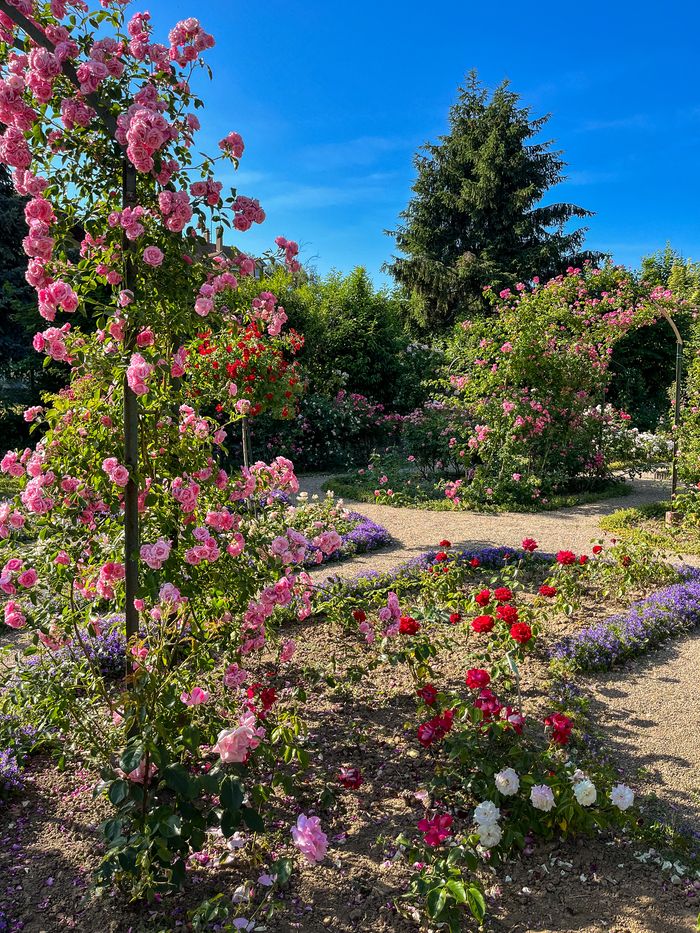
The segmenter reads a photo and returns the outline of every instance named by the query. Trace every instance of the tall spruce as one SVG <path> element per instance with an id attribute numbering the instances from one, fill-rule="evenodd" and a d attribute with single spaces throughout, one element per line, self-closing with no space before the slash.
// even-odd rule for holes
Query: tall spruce
<path id="1" fill-rule="evenodd" d="M 403 223 L 393 234 L 400 255 L 385 267 L 410 296 L 410 314 L 418 324 L 432 329 L 451 325 L 459 314 L 486 310 L 482 289 L 488 285 L 500 290 L 536 276 L 545 279 L 586 258 L 597 259 L 600 254 L 581 253 L 586 228 L 566 230 L 569 220 L 592 216 L 590 211 L 569 203 L 540 204 L 547 191 L 564 179 L 561 152 L 553 150 L 551 141 L 533 142 L 550 117 L 532 118 L 530 108 L 521 106 L 519 98 L 504 81 L 491 95 L 480 83 L 476 72 L 470 72 L 449 114 L 450 131 L 435 144 L 426 144 L 415 156 L 417 175 L 413 188 L 414 196 L 401 216 Z"/>

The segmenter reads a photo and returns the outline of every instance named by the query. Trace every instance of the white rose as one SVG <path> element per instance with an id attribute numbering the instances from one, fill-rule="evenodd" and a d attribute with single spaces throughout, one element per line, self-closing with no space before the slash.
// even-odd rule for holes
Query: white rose
<path id="1" fill-rule="evenodd" d="M 586 807 L 595 803 L 597 796 L 597 792 L 593 783 L 589 780 L 582 780 L 575 784 L 573 789 L 575 797 L 581 806 Z"/>
<path id="2" fill-rule="evenodd" d="M 474 811 L 474 821 L 481 826 L 486 825 L 490 825 L 496 823 L 500 817 L 500 810 L 490 801 L 484 801 L 477 806 Z"/>
<path id="3" fill-rule="evenodd" d="M 495 781 L 498 791 L 505 796 L 510 796 L 514 795 L 518 792 L 520 784 L 519 777 L 513 768 L 506 768 L 495 775 Z"/>
<path id="4" fill-rule="evenodd" d="M 634 793 L 630 788 L 623 784 L 617 784 L 611 789 L 610 798 L 612 803 L 622 811 L 626 810 L 631 807 L 634 801 Z"/>
<path id="5" fill-rule="evenodd" d="M 485 848 L 491 848 L 497 845 L 501 841 L 502 833 L 500 826 L 496 823 L 484 824 L 479 826 L 479 843 Z"/>
<path id="6" fill-rule="evenodd" d="M 546 785 L 534 785 L 530 794 L 530 799 L 534 807 L 545 812 L 549 812 L 554 806 L 554 796 L 550 787 Z"/>

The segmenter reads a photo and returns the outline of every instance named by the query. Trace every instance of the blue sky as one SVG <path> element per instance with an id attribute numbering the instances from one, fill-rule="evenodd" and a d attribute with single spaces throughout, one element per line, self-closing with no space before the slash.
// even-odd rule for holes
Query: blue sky
<path id="1" fill-rule="evenodd" d="M 555 139 L 568 164 L 568 181 L 553 191 L 549 200 L 569 200 L 595 211 L 586 245 L 613 253 L 616 261 L 631 265 L 669 241 L 686 256 L 700 260 L 700 98 L 696 60 L 700 10 L 689 0 L 659 6 L 644 0 L 583 6 L 550 2 L 487 3 L 366 0 L 245 3 L 234 0 L 153 0 L 137 3 L 132 9 L 149 9 L 160 35 L 178 19 L 195 14 L 218 43 L 207 55 L 215 80 L 198 82 L 206 102 L 203 139 L 209 149 L 230 129 L 241 133 L 247 146 L 237 178 L 238 192 L 259 198 L 269 218 L 261 227 L 228 239 L 247 251 L 262 251 L 280 234 L 300 241 L 303 259 L 322 272 L 364 265 L 377 282 L 385 280 L 379 269 L 392 253 L 393 241 L 382 232 L 393 228 L 410 195 L 415 148 L 445 131 L 447 111 L 464 74 L 474 67 L 490 87 L 506 77 L 536 115 L 552 112 L 546 135 Z"/>

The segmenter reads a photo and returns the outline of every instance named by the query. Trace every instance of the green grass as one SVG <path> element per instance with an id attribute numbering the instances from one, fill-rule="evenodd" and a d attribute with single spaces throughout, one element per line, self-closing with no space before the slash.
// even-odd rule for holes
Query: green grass
<path id="1" fill-rule="evenodd" d="M 621 509 L 601 518 L 599 524 L 602 529 L 617 535 L 621 540 L 633 540 L 642 538 L 654 547 L 686 555 L 700 555 L 700 528 L 683 522 L 669 526 L 665 522 L 665 514 L 671 507 L 670 499 L 646 504 L 635 508 Z"/>
<path id="2" fill-rule="evenodd" d="M 498 512 L 505 511 L 532 513 L 568 508 L 616 497 L 630 495 L 632 486 L 624 480 L 614 479 L 604 482 L 597 490 L 584 490 L 553 494 L 546 503 L 519 503 L 511 501 L 507 503 L 469 504 L 463 502 L 460 511 Z M 438 492 L 424 489 L 416 495 L 414 489 L 407 490 L 404 486 L 395 489 L 396 499 L 391 504 L 397 507 L 404 507 L 434 511 L 456 511 L 451 502 Z M 340 498 L 369 503 L 375 503 L 373 491 L 362 478 L 354 474 L 343 474 L 333 477 L 324 484 L 324 490 L 331 490 Z"/>

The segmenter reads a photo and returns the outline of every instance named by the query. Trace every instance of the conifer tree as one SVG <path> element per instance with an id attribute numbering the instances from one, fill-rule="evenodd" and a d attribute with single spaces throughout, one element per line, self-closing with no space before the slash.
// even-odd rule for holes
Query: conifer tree
<path id="1" fill-rule="evenodd" d="M 549 117 L 532 118 L 530 109 L 521 105 L 519 96 L 504 82 L 491 94 L 481 85 L 475 72 L 469 74 L 449 114 L 449 132 L 433 144 L 426 144 L 415 156 L 417 175 L 413 188 L 414 195 L 401 217 L 403 224 L 393 233 L 400 255 L 385 267 L 410 296 L 411 317 L 431 329 L 450 325 L 459 314 L 485 312 L 483 288 L 489 285 L 499 290 L 539 276 L 543 280 L 586 258 L 598 259 L 596 254 L 580 253 L 586 228 L 567 229 L 570 220 L 591 216 L 591 212 L 569 203 L 541 204 L 548 191 L 564 179 L 561 153 L 552 149 L 552 141 L 534 142 Z"/>

